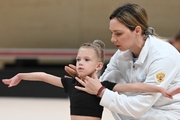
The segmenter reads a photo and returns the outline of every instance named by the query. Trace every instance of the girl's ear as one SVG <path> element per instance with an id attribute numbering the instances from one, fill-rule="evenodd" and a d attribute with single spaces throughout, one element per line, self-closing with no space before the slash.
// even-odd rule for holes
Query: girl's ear
<path id="1" fill-rule="evenodd" d="M 96 68 L 96 71 L 100 71 L 103 67 L 103 63 L 101 62 L 99 62 Z"/>

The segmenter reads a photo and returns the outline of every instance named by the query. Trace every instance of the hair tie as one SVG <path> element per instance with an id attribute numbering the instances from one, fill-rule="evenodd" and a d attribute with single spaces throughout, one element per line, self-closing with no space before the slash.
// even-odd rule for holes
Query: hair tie
<path id="1" fill-rule="evenodd" d="M 151 30 L 151 35 L 154 35 L 155 31 L 154 28 L 150 27 L 147 28 L 150 30 Z"/>
<path id="2" fill-rule="evenodd" d="M 146 36 L 150 35 L 154 35 L 155 33 L 155 32 L 154 28 L 153 28 L 149 26 L 148 25 L 147 31 L 146 29 L 144 33 Z"/>

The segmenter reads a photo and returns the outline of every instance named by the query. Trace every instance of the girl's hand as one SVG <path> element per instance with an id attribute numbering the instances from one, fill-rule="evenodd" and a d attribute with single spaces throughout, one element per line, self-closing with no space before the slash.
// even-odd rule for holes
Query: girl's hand
<path id="1" fill-rule="evenodd" d="M 18 76 L 18 74 L 16 75 L 10 79 L 2 79 L 2 82 L 7 85 L 9 86 L 7 87 L 12 87 L 17 85 L 17 83 L 18 85 L 21 80 Z"/>
<path id="2" fill-rule="evenodd" d="M 169 92 L 164 92 L 166 93 L 162 93 L 162 95 L 171 99 L 173 99 L 172 95 L 169 94 Z"/>
<path id="3" fill-rule="evenodd" d="M 173 96 L 180 93 L 180 87 L 177 88 L 171 91 L 165 90 L 167 89 L 162 89 L 161 92 L 163 95 L 163 96 L 173 99 Z"/>
<path id="4" fill-rule="evenodd" d="M 77 81 L 85 87 L 83 87 L 75 86 L 75 88 L 79 90 L 84 91 L 90 94 L 96 95 L 99 89 L 102 85 L 99 80 L 97 75 L 97 71 L 93 74 L 92 78 L 88 76 L 86 76 L 84 81 L 77 77 L 76 78 Z"/>
<path id="5" fill-rule="evenodd" d="M 173 96 L 180 93 L 180 87 L 177 88 L 173 90 L 168 92 L 169 95 Z"/>

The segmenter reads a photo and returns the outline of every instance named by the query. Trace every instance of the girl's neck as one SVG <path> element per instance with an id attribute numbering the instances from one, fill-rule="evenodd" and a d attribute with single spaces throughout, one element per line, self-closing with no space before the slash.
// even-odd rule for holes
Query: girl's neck
<path id="1" fill-rule="evenodd" d="M 79 78 L 83 81 L 84 81 L 86 76 L 81 77 L 80 75 Z M 86 75 L 90 77 L 92 76 Z"/>

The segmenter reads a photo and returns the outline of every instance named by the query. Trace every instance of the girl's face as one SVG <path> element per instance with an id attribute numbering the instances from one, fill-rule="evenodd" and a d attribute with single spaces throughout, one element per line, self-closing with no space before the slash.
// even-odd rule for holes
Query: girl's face
<path id="1" fill-rule="evenodd" d="M 125 51 L 129 49 L 133 49 L 135 42 L 136 39 L 136 35 L 135 31 L 131 31 L 130 29 L 120 22 L 115 18 L 113 19 L 111 19 L 110 22 L 109 28 L 112 34 L 111 38 L 111 42 L 113 42 L 118 49 L 122 51 Z"/>
<path id="2" fill-rule="evenodd" d="M 86 76 L 92 76 L 92 75 L 97 69 L 98 71 L 100 66 L 99 65 L 100 63 L 96 54 L 95 50 L 92 48 L 80 48 L 77 55 L 76 60 L 76 70 L 80 78 L 84 78 Z"/>

